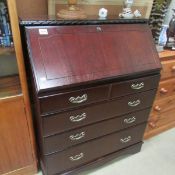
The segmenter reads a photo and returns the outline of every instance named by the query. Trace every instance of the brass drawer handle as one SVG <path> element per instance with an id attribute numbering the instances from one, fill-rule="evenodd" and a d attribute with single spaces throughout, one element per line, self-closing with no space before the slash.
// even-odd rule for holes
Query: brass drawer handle
<path id="1" fill-rule="evenodd" d="M 161 88 L 160 91 L 160 93 L 165 94 L 169 91 L 164 88 Z"/>
<path id="2" fill-rule="evenodd" d="M 137 120 L 136 119 L 135 117 L 131 117 L 131 118 L 124 119 L 124 123 L 129 124 L 133 123 Z"/>
<path id="3" fill-rule="evenodd" d="M 77 133 L 79 134 L 69 136 L 70 140 L 74 141 L 79 140 L 85 137 L 85 132 L 80 132 L 82 133 Z"/>
<path id="4" fill-rule="evenodd" d="M 132 89 L 137 90 L 144 88 L 144 82 L 140 82 L 142 83 L 132 84 L 131 87 Z"/>
<path id="5" fill-rule="evenodd" d="M 84 94 L 84 95 L 76 97 L 71 97 L 70 96 L 69 101 L 74 104 L 79 104 L 84 102 L 87 101 L 88 96 L 86 95 L 88 94 Z"/>
<path id="6" fill-rule="evenodd" d="M 74 116 L 70 116 L 70 121 L 73 122 L 79 122 L 85 119 L 86 119 L 87 116 L 86 113 L 82 113 L 81 115 Z"/>
<path id="7" fill-rule="evenodd" d="M 135 100 L 137 101 L 129 102 L 128 101 L 128 106 L 132 107 L 136 107 L 136 106 L 140 105 L 141 101 L 139 100 Z"/>
<path id="8" fill-rule="evenodd" d="M 83 158 L 84 156 L 84 154 L 83 153 L 79 153 L 81 154 L 69 157 L 70 160 L 73 161 L 77 161 Z"/>
<path id="9" fill-rule="evenodd" d="M 123 143 L 129 143 L 127 142 L 131 141 L 131 136 L 129 136 L 127 137 L 119 140 Z"/>

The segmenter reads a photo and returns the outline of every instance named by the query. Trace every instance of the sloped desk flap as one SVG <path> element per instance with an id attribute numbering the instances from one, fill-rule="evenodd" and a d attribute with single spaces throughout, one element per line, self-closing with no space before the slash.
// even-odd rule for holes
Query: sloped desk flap
<path id="1" fill-rule="evenodd" d="M 76 84 L 81 82 L 82 83 L 91 82 L 95 80 L 125 76 L 142 72 L 148 72 L 160 69 L 160 62 L 154 45 L 152 40 L 152 36 L 148 26 L 145 24 L 119 24 L 115 25 L 106 25 L 66 26 L 26 27 L 27 40 L 29 53 L 33 71 L 35 75 L 37 87 L 38 91 L 50 88 L 57 87 L 57 88 Z"/>

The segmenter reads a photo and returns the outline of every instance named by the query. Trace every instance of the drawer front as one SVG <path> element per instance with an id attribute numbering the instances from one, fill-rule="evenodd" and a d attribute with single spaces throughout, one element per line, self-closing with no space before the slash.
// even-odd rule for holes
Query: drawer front
<path id="1" fill-rule="evenodd" d="M 111 98 L 118 97 L 124 95 L 136 93 L 148 90 L 154 89 L 158 87 L 159 79 L 160 79 L 160 75 L 155 75 L 157 76 L 153 76 L 142 78 L 132 80 L 119 83 L 116 83 L 112 85 L 111 96 Z"/>
<path id="2" fill-rule="evenodd" d="M 106 86 L 103 86 L 92 88 L 82 90 L 71 92 L 66 93 L 62 94 L 58 94 L 46 97 L 41 97 L 40 100 L 41 113 L 46 113 L 63 110 L 64 109 L 71 108 L 94 102 L 95 102 L 107 99 L 108 97 L 109 89 L 109 85 L 104 85 Z"/>
<path id="3" fill-rule="evenodd" d="M 175 79 L 169 79 L 171 80 L 167 80 L 160 82 L 156 98 L 156 100 L 163 99 L 167 97 L 175 95 Z"/>
<path id="4" fill-rule="evenodd" d="M 44 136 L 47 136 L 58 133 L 68 130 L 78 128 L 76 127 L 81 127 L 85 125 L 94 123 L 95 122 L 100 121 L 114 117 L 141 110 L 147 108 L 151 107 L 153 102 L 156 91 L 157 90 L 150 90 L 152 91 L 147 91 L 145 92 L 127 96 L 106 102 L 107 103 L 98 104 L 80 109 L 63 113 L 46 117 L 43 117 L 43 130 Z"/>
<path id="5" fill-rule="evenodd" d="M 163 113 L 161 113 L 158 115 L 152 115 L 149 120 L 148 123 L 146 131 L 146 133 L 150 132 L 165 126 L 171 123 L 171 122 L 175 122 L 175 108 L 173 109 Z"/>
<path id="6" fill-rule="evenodd" d="M 90 142 L 87 142 L 58 153 L 53 154 L 48 156 L 45 156 L 46 162 L 47 162 L 48 174 L 54 174 L 64 172 L 65 170 L 67 171 L 75 167 L 80 166 L 84 164 L 92 161 L 106 155 L 114 152 L 131 145 L 135 143 L 137 143 L 141 141 L 146 124 L 141 124 L 143 125 L 138 125 L 137 127 L 131 128 L 127 130 L 116 133 L 97 139 Z"/>
<path id="7" fill-rule="evenodd" d="M 171 78 L 175 78 L 175 60 L 170 60 L 172 61 L 164 61 L 160 62 L 162 63 L 162 68 L 163 68 L 161 72 L 161 79 Z"/>
<path id="8" fill-rule="evenodd" d="M 147 109 L 147 110 L 140 111 L 135 113 L 128 114 L 121 117 L 115 118 L 102 122 L 84 127 L 80 129 L 78 129 L 64 133 L 59 135 L 55 135 L 50 137 L 44 138 L 44 153 L 46 154 L 62 150 L 73 145 L 74 145 L 99 137 L 103 136 L 122 129 L 127 128 L 146 121 L 148 117 L 150 110 L 151 109 Z M 101 128 L 98 131 L 97 128 Z"/>
<path id="9" fill-rule="evenodd" d="M 163 113 L 170 110 L 175 108 L 175 96 L 172 96 L 168 97 L 164 99 L 160 100 L 156 100 L 154 103 L 151 114 L 153 115 L 157 115 L 161 113 Z"/>

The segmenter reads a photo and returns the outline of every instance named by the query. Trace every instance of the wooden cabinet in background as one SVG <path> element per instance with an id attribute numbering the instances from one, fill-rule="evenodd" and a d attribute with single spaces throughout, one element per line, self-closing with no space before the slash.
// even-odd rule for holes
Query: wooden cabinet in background
<path id="1" fill-rule="evenodd" d="M 28 124 L 26 120 L 26 116 L 25 107 L 22 95 L 17 95 L 13 97 L 12 96 L 0 100 L 0 144 L 0 174 L 3 174 L 8 172 L 15 171 L 14 174 L 18 174 L 18 172 L 25 174 L 30 174 L 32 175 L 34 171 L 34 166 L 32 167 L 34 158 L 32 154 L 32 150 L 30 137 Z M 31 173 L 27 173 L 26 169 Z"/>
<path id="2" fill-rule="evenodd" d="M 145 139 L 156 135 L 162 132 L 171 128 L 175 127 L 175 51 L 164 51 L 159 54 L 160 59 L 162 64 L 161 79 L 154 104 L 149 119 L 147 127 L 145 134 Z"/>
<path id="3" fill-rule="evenodd" d="M 0 65 L 1 63 L 0 70 L 0 174 L 9 175 L 32 175 L 37 173 L 37 165 L 35 147 L 35 142 L 33 130 L 32 118 L 29 99 L 27 85 L 26 76 L 22 51 L 22 47 L 20 37 L 19 25 L 17 12 L 16 7 L 15 0 L 7 0 L 9 14 L 11 26 L 13 36 L 14 48 L 0 48 Z M 6 53 L 10 51 L 11 60 L 7 61 L 9 54 Z"/>

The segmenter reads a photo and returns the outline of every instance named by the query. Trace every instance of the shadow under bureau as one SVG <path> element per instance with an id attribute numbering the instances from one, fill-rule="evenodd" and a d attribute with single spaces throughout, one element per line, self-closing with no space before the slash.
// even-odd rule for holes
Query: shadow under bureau
<path id="1" fill-rule="evenodd" d="M 142 143 L 142 139 L 159 81 L 161 65 L 160 66 L 159 58 L 152 40 L 151 33 L 147 24 L 107 24 L 103 25 L 81 25 L 59 26 L 31 26 L 25 27 L 30 66 L 31 69 L 30 74 L 32 80 L 33 88 L 32 94 L 35 105 L 35 113 L 37 140 L 39 148 L 39 157 L 43 173 L 47 175 L 76 173 L 88 167 L 101 164 L 116 157 L 127 154 L 131 154 L 140 151 Z"/>

